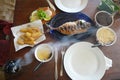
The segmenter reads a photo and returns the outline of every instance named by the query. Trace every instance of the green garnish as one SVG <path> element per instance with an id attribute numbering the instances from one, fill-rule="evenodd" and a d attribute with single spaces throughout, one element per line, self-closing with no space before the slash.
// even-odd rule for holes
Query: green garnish
<path id="1" fill-rule="evenodd" d="M 120 10 L 120 8 L 111 0 L 103 0 L 106 4 L 113 12 L 116 11 Z"/>
<path id="2" fill-rule="evenodd" d="M 42 19 L 46 18 L 46 14 L 45 11 L 41 10 L 37 10 L 37 14 L 39 18 L 39 19 L 43 20 Z"/>
<path id="3" fill-rule="evenodd" d="M 117 5 L 111 0 L 101 0 L 101 4 L 97 7 L 99 8 L 97 9 L 104 10 L 110 13 L 114 13 L 120 10 L 120 7 Z"/>

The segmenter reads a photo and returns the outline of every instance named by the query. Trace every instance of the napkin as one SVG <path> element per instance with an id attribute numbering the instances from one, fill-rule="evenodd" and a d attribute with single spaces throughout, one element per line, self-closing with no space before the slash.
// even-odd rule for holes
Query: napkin
<path id="1" fill-rule="evenodd" d="M 111 66 L 112 68 L 112 60 L 109 58 L 105 56 L 104 56 L 106 64 L 106 70 L 108 70 Z"/>
<path id="2" fill-rule="evenodd" d="M 14 42 L 15 50 L 17 51 L 23 48 L 28 46 L 33 47 L 34 45 L 27 45 L 29 44 L 19 45 L 17 42 L 18 38 L 19 38 L 22 33 L 21 34 L 20 29 L 24 28 L 30 25 L 30 26 L 35 27 L 37 27 L 42 31 L 43 35 L 38 38 L 35 42 L 35 45 L 43 41 L 46 39 L 43 28 L 43 24 L 42 24 L 41 20 L 38 20 L 36 21 L 24 24 L 17 26 L 12 27 L 11 30 L 13 34 L 13 35 L 15 38 L 14 37 Z"/>

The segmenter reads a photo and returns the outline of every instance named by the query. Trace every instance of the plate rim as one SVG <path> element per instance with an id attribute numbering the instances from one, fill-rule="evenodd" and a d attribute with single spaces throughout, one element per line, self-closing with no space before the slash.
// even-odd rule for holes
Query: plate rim
<path id="1" fill-rule="evenodd" d="M 92 43 L 83 41 L 82 42 L 78 42 L 71 45 L 66 51 L 64 57 L 64 66 L 65 70 L 69 77 L 73 80 L 78 80 L 78 78 L 76 78 L 77 76 L 76 77 L 72 71 L 71 73 L 70 66 L 66 64 L 71 64 L 69 63 L 67 62 L 69 61 L 66 61 L 68 57 L 69 56 L 71 56 L 67 54 L 70 54 L 68 52 L 71 47 L 76 45 L 77 44 L 81 45 L 82 43 L 85 44 L 83 43 L 87 44 L 86 43 L 90 45 L 94 45 Z M 100 73 L 101 74 L 94 74 L 98 76 L 97 77 L 95 80 L 99 80 L 104 76 L 106 68 L 105 63 L 106 65 L 104 55 L 102 51 L 97 47 L 96 46 L 96 50 L 98 50 L 100 55 L 102 56 L 101 61 L 103 65 L 102 65 L 101 69 L 102 69 Z M 94 79 L 90 79 L 88 80 L 92 80 Z M 98 71 L 100 71 L 99 69 Z"/>
<path id="2" fill-rule="evenodd" d="M 61 1 L 55 0 L 54 1 L 56 6 L 61 10 L 65 12 L 72 13 L 80 12 L 81 11 L 87 6 L 88 2 L 88 0 L 84 0 L 81 0 L 81 3 L 83 7 L 82 8 L 78 9 L 73 9 L 67 8 L 65 9 L 60 7 L 62 6 L 59 6 L 63 4 L 58 3 Z M 83 4 L 83 1 L 84 1 L 84 3 L 87 3 L 83 6 L 82 2 Z M 67 11 L 65 10 L 67 9 Z"/>

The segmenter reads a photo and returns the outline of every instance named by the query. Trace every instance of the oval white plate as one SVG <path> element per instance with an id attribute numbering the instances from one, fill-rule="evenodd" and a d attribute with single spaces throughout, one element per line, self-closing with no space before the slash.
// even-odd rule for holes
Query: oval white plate
<path id="1" fill-rule="evenodd" d="M 54 0 L 55 3 L 58 8 L 65 12 L 73 13 L 78 12 L 82 10 L 87 6 L 88 0 Z"/>
<path id="2" fill-rule="evenodd" d="M 102 52 L 98 47 L 92 48 L 91 47 L 93 44 L 86 42 L 80 42 L 76 43 L 69 47 L 66 52 L 64 58 L 64 65 L 66 72 L 72 80 L 100 80 L 103 76 L 105 72 L 106 68 L 105 70 L 105 65 L 106 65 L 104 56 Z"/>

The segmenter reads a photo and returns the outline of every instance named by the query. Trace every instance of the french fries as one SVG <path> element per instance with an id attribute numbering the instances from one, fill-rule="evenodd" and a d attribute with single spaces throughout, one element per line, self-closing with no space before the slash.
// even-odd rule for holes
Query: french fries
<path id="1" fill-rule="evenodd" d="M 33 45 L 35 44 L 35 40 L 36 40 L 42 35 L 42 31 L 40 31 L 40 29 L 36 27 L 25 27 L 27 28 L 23 28 L 19 31 L 23 33 L 24 34 L 21 34 L 17 41 L 18 44 L 22 45 L 26 44 Z"/>

